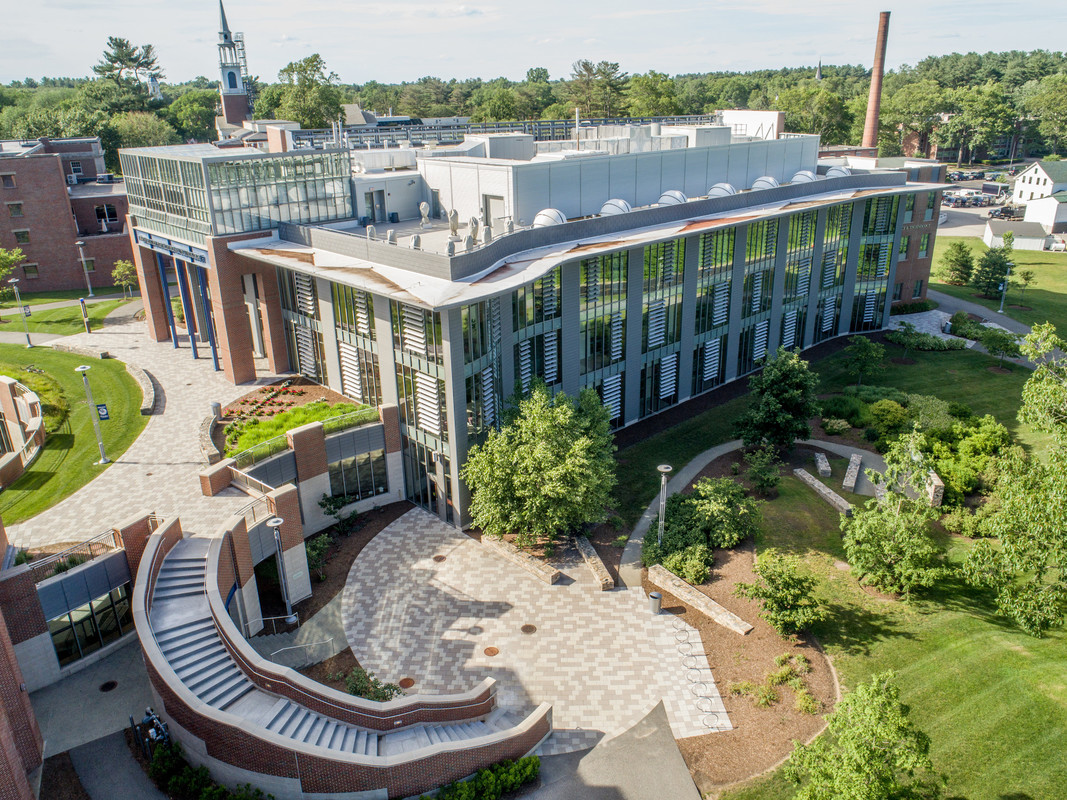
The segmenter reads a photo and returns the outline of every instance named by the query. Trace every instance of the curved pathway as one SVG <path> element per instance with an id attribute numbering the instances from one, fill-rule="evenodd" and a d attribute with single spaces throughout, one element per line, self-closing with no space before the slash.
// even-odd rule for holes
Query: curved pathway
<path id="1" fill-rule="evenodd" d="M 140 366 L 151 374 L 157 385 L 156 409 L 143 431 L 126 452 L 94 480 L 49 509 L 24 522 L 8 527 L 11 542 L 21 547 L 86 540 L 134 516 L 152 512 L 166 516 L 180 515 L 184 529 L 210 536 L 227 517 L 249 501 L 249 497 L 232 488 L 213 498 L 202 496 L 198 474 L 204 467 L 197 432 L 202 419 L 209 413 L 211 400 L 227 404 L 254 388 L 251 384 L 235 386 L 226 381 L 222 372 L 214 372 L 210 357 L 194 360 L 185 338 L 177 350 L 170 342 L 153 342 L 147 335 L 145 322 L 130 321 L 63 338 L 64 343 L 103 349 L 119 360 Z M 268 383 L 274 376 L 260 378 L 256 384 Z"/>
<path id="2" fill-rule="evenodd" d="M 619 570 L 621 583 L 626 587 L 641 588 L 642 561 L 641 556 L 643 541 L 651 525 L 658 519 L 659 497 L 658 493 L 634 527 L 623 553 Z M 796 444 L 820 448 L 849 459 L 856 452 L 863 457 L 863 468 L 857 483 L 856 494 L 874 496 L 874 489 L 864 473 L 869 468 L 882 473 L 886 467 L 884 459 L 877 453 L 841 443 L 810 440 L 798 440 Z M 666 494 L 671 495 L 682 491 L 710 463 L 721 456 L 739 449 L 742 445 L 741 440 L 734 440 L 710 448 L 691 460 L 668 481 Z"/>

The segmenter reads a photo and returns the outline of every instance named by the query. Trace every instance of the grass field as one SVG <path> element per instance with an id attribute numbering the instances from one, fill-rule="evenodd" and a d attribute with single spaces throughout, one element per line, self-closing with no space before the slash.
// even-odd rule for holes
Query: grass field
<path id="1" fill-rule="evenodd" d="M 22 281 L 20 285 L 20 297 L 22 305 L 37 305 L 75 299 L 79 299 L 84 297 L 88 300 L 87 289 L 58 290 L 43 292 L 22 292 L 21 289 L 26 282 Z M 124 292 L 121 286 L 108 286 L 106 287 L 94 287 L 93 292 L 96 297 L 101 297 L 109 295 L 121 296 Z M 13 308 L 17 305 L 12 292 L 11 297 L 6 297 L 0 304 L 0 309 Z"/>
<path id="2" fill-rule="evenodd" d="M 71 335 L 85 331 L 79 305 L 59 308 L 33 311 L 27 321 L 27 326 L 31 333 L 43 333 L 59 336 Z M 87 306 L 91 326 L 94 330 L 102 326 L 105 316 L 124 303 L 120 300 L 93 302 Z M 10 311 L 3 316 L 0 331 L 20 333 L 25 329 L 21 318 L 17 313 Z"/>
<path id="3" fill-rule="evenodd" d="M 835 514 L 792 476 L 782 480 L 779 497 L 764 506 L 764 533 L 758 547 L 772 546 L 802 556 L 809 570 L 821 578 L 818 594 L 832 614 L 815 632 L 832 658 L 845 688 L 852 688 L 878 671 L 895 670 L 913 721 L 931 737 L 934 768 L 948 776 L 949 796 L 969 800 L 1060 798 L 1067 783 L 1067 666 L 1063 631 L 1040 640 L 1028 637 L 993 615 L 989 597 L 952 578 L 909 604 L 874 597 L 861 590 L 850 573 L 837 570 L 833 561 L 844 558 Z M 752 785 L 726 794 L 728 800 L 781 800 L 792 797 L 794 789 L 777 773 Z M 969 544 L 955 539 L 945 541 L 951 564 L 961 562 Z"/>
<path id="4" fill-rule="evenodd" d="M 100 458 L 81 377 L 73 369 L 86 361 L 84 356 L 58 352 L 44 347 L 28 350 L 20 345 L 0 344 L 0 373 L 18 378 L 28 365 L 42 370 L 58 384 L 70 407 L 70 413 L 56 432 L 49 435 L 42 451 L 26 473 L 0 493 L 0 516 L 6 524 L 13 524 L 27 519 L 65 498 L 100 474 L 107 467 L 93 464 Z M 100 423 L 106 454 L 113 461 L 126 451 L 143 429 L 149 418 L 140 415 L 141 392 L 136 382 L 126 373 L 124 363 L 113 360 L 92 360 L 88 374 L 95 402 L 107 404 L 111 419 Z M 72 531 L 72 539 L 84 536 L 85 531 Z"/>
<path id="5" fill-rule="evenodd" d="M 1011 318 L 1031 326 L 1048 321 L 1053 323 L 1061 333 L 1067 330 L 1067 253 L 1014 250 L 1012 256 L 1016 273 L 1022 269 L 1032 269 L 1035 274 L 1035 282 L 1020 296 L 1019 288 L 1009 289 L 1006 300 L 1004 313 Z M 970 286 L 952 286 L 941 282 L 932 275 L 930 288 L 966 300 L 980 304 L 996 312 L 999 306 L 999 299 L 987 299 L 976 296 L 976 290 Z M 980 239 L 969 237 L 940 237 L 936 240 L 933 258 L 933 271 L 938 272 L 941 257 L 953 241 L 962 241 L 970 247 L 976 261 L 988 248 Z M 1033 310 L 1011 308 L 1012 304 L 1028 306 Z"/>

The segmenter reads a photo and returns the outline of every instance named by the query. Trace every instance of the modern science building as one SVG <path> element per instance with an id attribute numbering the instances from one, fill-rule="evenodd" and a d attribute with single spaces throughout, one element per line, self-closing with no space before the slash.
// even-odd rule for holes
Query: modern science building
<path id="1" fill-rule="evenodd" d="M 819 137 L 783 134 L 768 139 L 745 135 L 741 125 L 654 125 L 577 128 L 578 138 L 541 143 L 525 133 L 470 135 L 457 147 L 362 149 L 337 136 L 333 145 L 293 150 L 293 133 L 266 125 L 270 151 L 197 145 L 123 150 L 120 155 L 130 206 L 130 229 L 151 336 L 178 341 L 170 300 L 177 293 L 189 322 L 194 356 L 207 357 L 235 383 L 251 381 L 259 370 L 296 371 L 366 404 L 398 406 L 406 497 L 456 525 L 467 523 L 467 497 L 458 473 L 469 449 L 498 421 L 504 399 L 537 379 L 569 395 L 589 386 L 597 391 L 621 429 L 757 369 L 762 358 L 780 346 L 803 349 L 834 337 L 885 328 L 892 303 L 924 299 L 943 184 L 917 181 L 918 171 L 819 165 Z"/>

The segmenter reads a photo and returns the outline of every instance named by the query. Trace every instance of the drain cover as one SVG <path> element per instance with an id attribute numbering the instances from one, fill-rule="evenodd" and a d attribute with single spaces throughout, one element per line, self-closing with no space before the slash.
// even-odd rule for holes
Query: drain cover
<path id="1" fill-rule="evenodd" d="M 485 656 L 493 657 L 499 654 L 499 649 L 495 647 L 487 647 L 484 651 Z"/>
<path id="2" fill-rule="evenodd" d="M 484 629 L 481 627 L 476 625 L 471 627 L 467 630 L 470 635 L 477 636 L 483 633 Z"/>
<path id="3" fill-rule="evenodd" d="M 440 563 L 445 561 L 447 556 L 443 555 L 435 555 L 432 560 L 435 562 Z"/>
<path id="4" fill-rule="evenodd" d="M 117 682 L 113 680 L 109 680 L 99 686 L 99 691 L 104 692 L 109 692 L 113 690 L 118 686 Z"/>
<path id="5" fill-rule="evenodd" d="M 523 634 L 534 634 L 537 630 L 537 626 L 530 624 L 524 624 L 520 629 Z"/>
<path id="6" fill-rule="evenodd" d="M 414 686 L 415 682 L 413 678 L 407 677 L 400 679 L 399 684 L 400 688 L 404 689 L 408 689 Z"/>

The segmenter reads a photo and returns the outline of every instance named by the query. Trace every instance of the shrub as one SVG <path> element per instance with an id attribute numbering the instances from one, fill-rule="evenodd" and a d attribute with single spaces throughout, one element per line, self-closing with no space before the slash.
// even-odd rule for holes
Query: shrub
<path id="1" fill-rule="evenodd" d="M 442 787 L 436 796 L 437 800 L 496 800 L 506 793 L 515 791 L 538 777 L 541 763 L 537 756 L 527 756 L 514 762 L 506 761 L 478 771 L 473 778 L 467 781 L 456 782 Z M 430 796 L 426 795 L 419 800 L 430 800 Z"/>
<path id="2" fill-rule="evenodd" d="M 669 554 L 663 561 L 663 566 L 690 584 L 700 584 L 707 580 L 709 568 L 713 562 L 712 553 L 705 544 L 696 544 L 679 551 Z"/>
<path id="3" fill-rule="evenodd" d="M 750 452 L 747 457 L 749 468 L 747 476 L 755 489 L 760 495 L 765 495 L 778 486 L 781 480 L 780 470 L 781 464 L 774 447 L 770 445 L 765 445 Z"/>
<path id="4" fill-rule="evenodd" d="M 801 688 L 795 692 L 795 697 L 794 706 L 797 711 L 808 714 L 815 715 L 820 711 L 820 705 L 806 688 Z"/>
<path id="5" fill-rule="evenodd" d="M 966 312 L 958 311 L 951 316 L 950 321 L 950 332 L 954 335 L 973 340 L 980 340 L 985 330 L 981 324 L 971 319 Z"/>
<path id="6" fill-rule="evenodd" d="M 857 397 L 846 394 L 834 396 L 821 401 L 821 413 L 824 418 L 834 418 L 847 420 L 851 427 L 863 428 L 872 422 L 867 403 Z"/>
<path id="7" fill-rule="evenodd" d="M 934 309 L 938 306 L 934 301 L 928 300 L 895 304 L 891 306 L 890 315 L 903 315 L 926 312 Z"/>
<path id="8" fill-rule="evenodd" d="M 956 421 L 949 412 L 949 403 L 934 396 L 926 395 L 908 394 L 908 409 L 911 420 L 916 423 L 923 432 L 942 429 L 951 429 Z"/>
<path id="9" fill-rule="evenodd" d="M 166 787 L 172 777 L 179 774 L 188 765 L 183 756 L 180 748 L 177 744 L 161 745 L 156 747 L 152 755 L 148 770 L 149 777 L 160 787 Z"/>
<path id="10" fill-rule="evenodd" d="M 898 331 L 891 331 L 885 334 L 885 340 L 900 346 L 907 346 L 911 349 L 930 352 L 940 352 L 966 349 L 966 343 L 958 339 L 946 339 L 933 334 L 920 332 L 912 334 L 911 338 L 905 341 L 905 336 Z M 955 330 L 951 330 L 954 335 L 958 335 Z"/>
<path id="11" fill-rule="evenodd" d="M 326 577 L 324 570 L 326 562 L 326 554 L 331 543 L 329 535 L 323 533 L 306 540 L 306 555 L 309 572 L 317 574 L 319 580 L 323 581 Z"/>
<path id="12" fill-rule="evenodd" d="M 703 478 L 695 484 L 692 494 L 669 496 L 666 503 L 663 542 L 659 544 L 655 535 L 648 535 L 644 538 L 642 555 L 643 563 L 647 566 L 662 562 L 667 555 L 687 548 L 692 545 L 702 544 L 710 548 L 732 548 L 759 529 L 761 518 L 758 502 L 747 496 L 743 487 L 733 480 L 726 478 L 715 479 Z"/>
<path id="13" fill-rule="evenodd" d="M 825 432 L 830 435 L 839 435 L 844 433 L 851 429 L 851 425 L 847 420 L 834 418 L 822 419 L 822 427 Z"/>
<path id="14" fill-rule="evenodd" d="M 370 700 L 380 702 L 387 702 L 402 694 L 402 690 L 398 685 L 390 683 L 383 683 L 372 673 L 357 666 L 344 678 L 346 689 L 350 694 Z"/>
<path id="15" fill-rule="evenodd" d="M 866 441 L 871 442 L 877 442 L 880 438 L 880 434 L 877 428 L 871 427 L 867 427 L 864 432 L 864 437 Z"/>
<path id="16" fill-rule="evenodd" d="M 779 701 L 779 696 L 773 687 L 767 684 L 762 684 L 756 688 L 754 695 L 754 703 L 757 707 L 766 708 L 771 706 Z"/>
<path id="17" fill-rule="evenodd" d="M 738 583 L 735 588 L 735 595 L 761 601 L 762 607 L 760 616 L 781 634 L 794 634 L 809 627 L 825 618 L 825 611 L 814 598 L 814 590 L 817 583 L 815 577 L 800 573 L 798 560 L 794 557 L 781 555 L 775 549 L 769 549 L 760 555 L 755 566 L 758 581 L 753 584 Z"/>
<path id="18" fill-rule="evenodd" d="M 873 403 L 870 407 L 870 412 L 876 421 L 876 427 L 882 437 L 899 432 L 905 428 L 908 418 L 908 411 L 900 404 L 891 400 L 884 399 Z"/>
<path id="19" fill-rule="evenodd" d="M 14 561 L 14 565 L 19 565 L 31 562 L 33 557 L 28 550 L 20 549 L 16 554 Z"/>
<path id="20" fill-rule="evenodd" d="M 974 416 L 973 410 L 965 404 L 957 402 L 949 402 L 948 413 L 955 418 L 962 420 L 968 420 Z"/>
<path id="21" fill-rule="evenodd" d="M 214 785 L 209 772 L 205 767 L 194 768 L 186 764 L 179 774 L 173 775 L 167 783 L 166 790 L 176 800 L 200 800 L 201 796 L 206 790 L 210 790 Z"/>
<path id="22" fill-rule="evenodd" d="M 905 393 L 893 387 L 873 386 L 857 387 L 849 386 L 844 389 L 845 395 L 857 398 L 866 404 L 872 404 L 880 400 L 890 400 L 903 406 L 907 406 L 907 397 Z"/>

